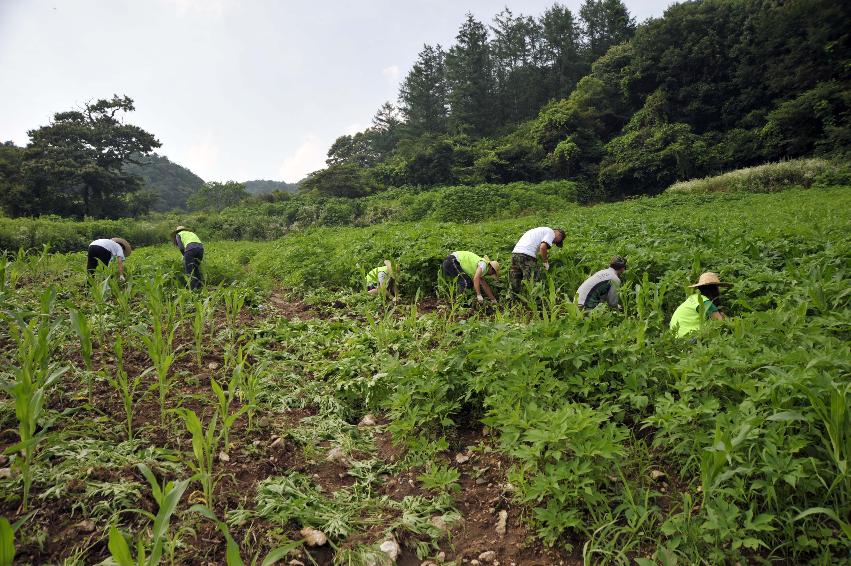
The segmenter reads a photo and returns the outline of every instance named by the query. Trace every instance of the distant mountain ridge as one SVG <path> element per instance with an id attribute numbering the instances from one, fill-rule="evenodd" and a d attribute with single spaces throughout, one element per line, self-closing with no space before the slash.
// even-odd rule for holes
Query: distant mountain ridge
<path id="1" fill-rule="evenodd" d="M 282 181 L 264 180 L 243 181 L 246 191 L 253 195 L 259 195 L 268 194 L 277 191 L 292 193 L 298 192 L 299 183 L 287 183 Z"/>
<path id="2" fill-rule="evenodd" d="M 157 197 L 150 210 L 158 212 L 164 212 L 172 210 L 187 210 L 187 199 L 196 192 L 204 185 L 205 181 L 187 168 L 171 161 L 167 157 L 155 153 L 147 156 L 136 156 L 137 164 L 128 164 L 124 166 L 126 171 L 142 178 L 144 184 L 143 189 L 151 192 Z"/>

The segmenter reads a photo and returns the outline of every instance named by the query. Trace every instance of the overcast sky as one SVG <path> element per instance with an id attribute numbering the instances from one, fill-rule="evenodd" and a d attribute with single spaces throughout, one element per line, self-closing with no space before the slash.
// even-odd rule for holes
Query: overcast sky
<path id="1" fill-rule="evenodd" d="M 338 135 L 364 130 L 383 101 L 395 101 L 399 85 L 425 43 L 451 45 L 467 10 L 486 23 L 507 5 L 514 13 L 540 16 L 554 0 L 331 0 L 0 0 L 0 141 L 12 140 L 20 146 L 28 143 L 27 130 L 47 124 L 54 113 L 78 107 L 91 100 L 126 94 L 135 100 L 136 110 L 127 120 L 153 133 L 163 144 L 158 152 L 185 166 L 208 181 L 270 179 L 294 182 L 324 165 L 325 152 Z M 660 16 L 672 0 L 625 0 L 636 20 Z M 560 3 L 577 13 L 581 0 L 565 0 Z"/>

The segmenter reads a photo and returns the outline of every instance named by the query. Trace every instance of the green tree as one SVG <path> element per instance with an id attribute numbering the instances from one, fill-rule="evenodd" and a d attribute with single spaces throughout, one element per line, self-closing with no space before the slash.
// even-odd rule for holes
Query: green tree
<path id="1" fill-rule="evenodd" d="M 625 42 L 631 38 L 636 28 L 635 20 L 630 15 L 628 10 L 621 0 L 585 0 L 580 9 L 580 16 L 582 23 L 582 28 L 589 61 L 593 61 L 606 53 L 611 46 Z"/>
<path id="2" fill-rule="evenodd" d="M 301 184 L 301 190 L 306 193 L 312 193 L 318 196 L 347 197 L 358 197 L 365 196 L 369 189 L 368 180 L 362 167 L 356 163 L 350 162 L 344 162 L 330 165 L 326 168 L 311 173 Z"/>
<path id="3" fill-rule="evenodd" d="M 17 215 L 49 213 L 74 216 L 117 217 L 130 213 L 127 197 L 141 188 L 141 179 L 123 170 L 126 164 L 134 162 L 134 156 L 145 155 L 161 145 L 153 135 L 136 126 L 124 123 L 120 116 L 135 109 L 131 98 L 117 96 L 87 104 L 84 109 L 57 113 L 50 125 L 29 131 L 30 142 L 26 149 L 22 170 L 27 199 L 13 201 L 10 213 Z"/>
<path id="4" fill-rule="evenodd" d="M 449 87 L 450 127 L 453 132 L 475 136 L 486 135 L 494 129 L 494 106 L 495 82 L 487 29 L 469 13 L 456 38 L 456 43 L 449 51 L 446 57 L 446 74 Z"/>
<path id="5" fill-rule="evenodd" d="M 590 69 L 590 65 L 581 54 L 581 31 L 570 10 L 555 3 L 540 19 L 539 24 L 541 29 L 540 60 L 547 70 L 546 91 L 546 99 L 566 97 L 579 81 Z"/>
<path id="6" fill-rule="evenodd" d="M 207 182 L 192 196 L 188 200 L 189 207 L 193 210 L 211 210 L 220 211 L 228 207 L 236 205 L 244 199 L 248 198 L 249 194 L 246 190 L 243 184 L 232 181 L 228 181 L 224 183 L 218 182 Z"/>
<path id="7" fill-rule="evenodd" d="M 448 106 L 448 88 L 446 78 L 445 53 L 439 44 L 435 47 L 425 45 L 417 60 L 401 85 L 399 95 L 399 108 L 409 134 L 415 136 L 445 132 L 447 128 Z"/>
<path id="8" fill-rule="evenodd" d="M 542 104 L 546 101 L 546 93 L 544 70 L 540 63 L 541 28 L 533 18 L 521 15 L 516 16 L 506 7 L 502 12 L 496 15 L 490 28 L 493 35 L 490 45 L 496 81 L 496 109 L 495 118 L 498 126 L 515 123 L 533 117 Z"/>

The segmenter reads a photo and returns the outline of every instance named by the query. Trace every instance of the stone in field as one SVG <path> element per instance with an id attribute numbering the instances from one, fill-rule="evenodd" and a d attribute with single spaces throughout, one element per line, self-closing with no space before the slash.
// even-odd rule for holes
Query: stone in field
<path id="1" fill-rule="evenodd" d="M 358 424 L 358 426 L 365 427 L 371 427 L 376 425 L 376 420 L 374 416 L 369 413 L 362 418 Z"/>
<path id="2" fill-rule="evenodd" d="M 305 539 L 305 544 L 310 547 L 324 546 L 327 542 L 327 537 L 323 532 L 309 527 L 305 527 L 300 531 L 300 535 Z"/>
<path id="3" fill-rule="evenodd" d="M 486 551 L 481 553 L 478 557 L 481 562 L 490 563 L 494 562 L 496 558 L 496 552 L 491 550 L 492 551 Z"/>
<path id="4" fill-rule="evenodd" d="M 401 549 L 396 541 L 392 539 L 390 539 L 383 542 L 378 548 L 383 552 L 395 562 L 398 558 L 401 553 Z"/>
<path id="5" fill-rule="evenodd" d="M 495 529 L 497 534 L 501 537 L 505 536 L 507 528 L 507 522 L 508 512 L 505 510 L 501 510 L 498 515 L 498 518 Z"/>

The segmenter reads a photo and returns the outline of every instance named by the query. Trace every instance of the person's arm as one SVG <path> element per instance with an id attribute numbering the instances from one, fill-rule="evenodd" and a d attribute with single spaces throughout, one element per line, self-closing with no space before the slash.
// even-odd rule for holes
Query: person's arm
<path id="1" fill-rule="evenodd" d="M 548 253 L 549 245 L 545 242 L 541 242 L 539 249 L 539 254 L 546 270 L 549 270 Z"/>
<path id="2" fill-rule="evenodd" d="M 720 311 L 716 311 L 711 314 L 710 318 L 714 320 L 723 320 L 727 317 Z"/>
<path id="3" fill-rule="evenodd" d="M 619 304 L 619 285 L 613 280 L 610 285 L 607 295 L 607 302 L 611 308 L 618 308 Z"/>
<path id="4" fill-rule="evenodd" d="M 180 251 L 183 255 L 185 252 L 185 248 L 180 237 L 180 233 L 176 234 L 175 235 L 175 243 Z"/>
<path id="5" fill-rule="evenodd" d="M 120 281 L 125 279 L 124 272 L 123 258 L 120 256 L 116 256 L 117 265 L 118 267 L 119 277 Z"/>
<path id="6" fill-rule="evenodd" d="M 487 282 L 483 279 L 482 278 L 481 283 L 488 298 L 493 302 L 496 302 L 496 298 L 492 290 Z"/>

